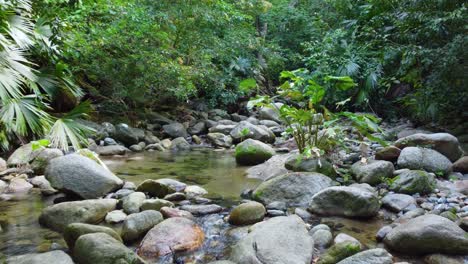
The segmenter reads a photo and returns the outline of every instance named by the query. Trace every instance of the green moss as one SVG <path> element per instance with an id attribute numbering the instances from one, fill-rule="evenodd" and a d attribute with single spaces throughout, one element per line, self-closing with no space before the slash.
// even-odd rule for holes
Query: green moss
<path id="1" fill-rule="evenodd" d="M 357 244 L 352 242 L 346 241 L 348 242 L 344 242 L 336 244 L 329 248 L 326 253 L 322 255 L 317 263 L 318 264 L 335 264 L 342 260 L 355 254 L 359 252 L 360 250 L 360 245 Z"/>

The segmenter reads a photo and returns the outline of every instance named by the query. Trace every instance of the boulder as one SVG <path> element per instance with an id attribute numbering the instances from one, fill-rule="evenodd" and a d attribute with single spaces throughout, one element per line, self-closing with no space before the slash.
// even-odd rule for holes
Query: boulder
<path id="1" fill-rule="evenodd" d="M 173 123 L 165 125 L 163 125 L 163 132 L 167 135 L 172 138 L 176 138 L 180 137 L 184 138 L 188 136 L 188 134 L 184 125 L 180 123 L 176 122 Z"/>
<path id="2" fill-rule="evenodd" d="M 231 136 L 220 133 L 210 133 L 206 135 L 209 142 L 210 142 L 216 147 L 230 148 L 231 147 L 233 143 L 231 142 L 233 141 Z"/>
<path id="3" fill-rule="evenodd" d="M 113 138 L 122 143 L 126 146 L 130 146 L 138 143 L 139 142 L 139 138 L 138 131 L 124 123 L 121 123 L 115 126 L 115 133 L 113 137 Z"/>
<path id="4" fill-rule="evenodd" d="M 243 203 L 234 208 L 231 212 L 229 216 L 229 223 L 233 225 L 248 225 L 256 223 L 262 221 L 266 213 L 265 207 L 260 203 L 252 201 L 248 201 L 250 202 Z"/>
<path id="5" fill-rule="evenodd" d="M 411 205 L 416 205 L 416 200 L 412 196 L 404 194 L 392 193 L 393 194 L 388 194 L 382 198 L 382 205 L 392 211 L 397 213 L 401 211 Z"/>
<path id="6" fill-rule="evenodd" d="M 184 191 L 187 197 L 191 199 L 202 196 L 208 194 L 208 191 L 207 191 L 203 188 L 197 185 L 190 185 L 185 188 Z"/>
<path id="7" fill-rule="evenodd" d="M 465 173 L 463 174 L 468 174 L 468 156 L 464 156 L 453 163 L 452 170 L 456 172 Z"/>
<path id="8" fill-rule="evenodd" d="M 173 185 L 161 181 L 149 179 L 144 181 L 139 185 L 137 186 L 136 191 L 141 192 L 148 193 L 151 197 L 155 197 L 162 198 L 169 194 L 177 192 L 176 191 Z"/>
<path id="9" fill-rule="evenodd" d="M 414 170 L 424 170 L 429 172 L 433 172 L 441 176 L 446 175 L 451 171 L 452 164 L 448 158 L 436 151 L 431 149 L 426 148 L 412 147 L 408 147 L 403 149 L 397 161 L 398 168 L 406 168 Z"/>
<path id="10" fill-rule="evenodd" d="M 330 246 L 333 240 L 333 236 L 331 232 L 329 230 L 319 229 L 312 233 L 311 236 L 314 242 L 315 247 L 320 249 L 327 248 Z"/>
<path id="11" fill-rule="evenodd" d="M 366 163 L 359 161 L 353 164 L 350 171 L 358 182 L 363 183 L 367 183 L 371 185 L 376 185 L 382 182 L 386 179 L 393 177 L 394 166 L 391 162 L 382 160 L 371 160 Z"/>
<path id="12" fill-rule="evenodd" d="M 69 249 L 73 250 L 76 240 L 81 236 L 86 234 L 95 233 L 104 233 L 109 235 L 118 241 L 123 242 L 119 234 L 118 234 L 111 228 L 103 226 L 87 224 L 83 223 L 72 223 L 65 228 L 63 235 Z"/>
<path id="13" fill-rule="evenodd" d="M 411 146 L 419 146 L 428 147 L 437 151 L 442 154 L 448 158 L 453 162 L 462 157 L 463 153 L 457 138 L 450 134 L 446 133 L 440 133 L 428 134 L 418 133 L 400 139 L 395 142 L 395 146 L 401 149 Z"/>
<path id="14" fill-rule="evenodd" d="M 142 264 L 146 263 L 138 257 L 134 252 L 119 241 L 105 233 L 92 233 L 90 234 L 86 234 L 79 237 L 75 244 L 74 252 L 75 260 L 81 264 L 115 264 L 117 263 Z"/>
<path id="15" fill-rule="evenodd" d="M 284 105 L 281 103 L 275 103 L 275 106 L 272 105 L 268 106 L 261 107 L 259 111 L 259 118 L 262 119 L 266 120 L 270 120 L 274 121 L 278 123 L 281 123 L 280 113 L 278 109 L 282 107 Z"/>
<path id="16" fill-rule="evenodd" d="M 394 146 L 387 146 L 376 152 L 375 157 L 376 160 L 383 160 L 393 162 L 395 162 L 398 158 L 401 152 L 402 151 L 398 148 Z"/>
<path id="17" fill-rule="evenodd" d="M 426 264 L 466 264 L 466 263 L 463 256 L 455 256 L 440 254 L 431 254 L 424 257 L 424 260 Z"/>
<path id="18" fill-rule="evenodd" d="M 8 185 L 5 181 L 0 180 L 0 194 L 2 193 L 7 189 Z"/>
<path id="19" fill-rule="evenodd" d="M 128 152 L 130 152 L 130 150 L 124 146 L 118 145 L 109 145 L 107 146 L 98 146 L 95 151 L 98 154 L 102 156 L 125 155 Z"/>
<path id="20" fill-rule="evenodd" d="M 334 239 L 334 243 L 337 244 L 343 243 L 345 242 L 349 242 L 357 245 L 361 248 L 362 248 L 362 244 L 355 238 L 347 234 L 343 233 L 339 233 Z"/>
<path id="21" fill-rule="evenodd" d="M 173 139 L 169 148 L 174 151 L 187 151 L 191 149 L 191 148 L 190 144 L 186 141 L 186 139 L 182 137 L 178 137 L 178 138 Z"/>
<path id="22" fill-rule="evenodd" d="M 435 181 L 434 177 L 430 174 L 424 171 L 418 170 L 408 170 L 402 172 L 393 179 L 389 189 L 393 191 L 398 193 L 411 194 L 417 194 L 415 193 L 423 194 L 427 194 L 433 192 L 435 185 Z"/>
<path id="23" fill-rule="evenodd" d="M 127 217 L 127 214 L 124 213 L 123 210 L 115 210 L 108 213 L 107 214 L 105 218 L 105 222 L 109 224 L 115 224 L 123 222 Z"/>
<path id="24" fill-rule="evenodd" d="M 51 264 L 55 263 L 66 264 L 74 264 L 72 258 L 63 251 L 59 250 L 54 250 L 49 252 L 41 253 L 36 253 L 17 256 L 12 257 L 7 259 L 5 263 L 12 264 Z"/>
<path id="25" fill-rule="evenodd" d="M 202 205 L 184 205 L 179 208 L 182 210 L 187 211 L 194 215 L 202 215 L 218 213 L 218 212 L 222 211 L 223 208 L 221 206 L 213 204 L 209 204 L 205 205 L 204 204 Z"/>
<path id="26" fill-rule="evenodd" d="M 198 122 L 188 129 L 188 133 L 192 135 L 198 135 L 202 134 L 207 131 L 205 130 L 207 129 L 205 124 L 206 123 L 201 121 L 199 122 Z"/>
<path id="27" fill-rule="evenodd" d="M 10 167 L 20 166 L 28 164 L 32 161 L 33 161 L 36 156 L 39 155 L 40 152 L 44 150 L 42 147 L 34 151 L 32 149 L 32 143 L 28 143 L 18 148 L 11 154 L 7 160 L 7 165 Z"/>
<path id="28" fill-rule="evenodd" d="M 391 264 L 393 263 L 393 259 L 392 255 L 388 253 L 385 249 L 377 248 L 373 249 L 371 249 L 361 252 L 360 252 L 337 263 L 340 264 Z"/>
<path id="29" fill-rule="evenodd" d="M 96 224 L 100 222 L 104 219 L 108 212 L 115 210 L 118 201 L 114 199 L 97 199 L 95 200 L 90 200 L 67 202 L 60 203 L 48 207 L 43 210 L 39 218 L 39 223 L 56 231 L 62 232 L 65 228 L 67 226 L 72 223 L 81 223 Z"/>
<path id="30" fill-rule="evenodd" d="M 352 242 L 343 242 L 341 243 L 335 244 L 331 247 L 322 255 L 320 257 L 317 263 L 318 264 L 335 264 L 359 252 L 360 250 L 360 246 Z"/>
<path id="31" fill-rule="evenodd" d="M 60 157 L 64 155 L 62 151 L 58 149 L 53 148 L 51 149 L 45 149 L 40 152 L 34 159 L 31 163 L 31 169 L 34 171 L 36 175 L 40 175 L 44 174 L 46 168 L 51 160 L 55 158 Z"/>
<path id="32" fill-rule="evenodd" d="M 33 188 L 33 187 L 34 186 L 24 179 L 19 177 L 16 177 L 11 180 L 6 190 L 7 193 L 26 193 Z"/>
<path id="33" fill-rule="evenodd" d="M 396 251 L 413 255 L 418 254 L 431 254 L 436 253 L 468 255 L 468 238 L 467 233 L 454 223 L 446 218 L 437 215 L 427 214 L 412 219 L 392 229 L 386 236 L 384 240 L 385 245 L 391 249 Z"/>
<path id="34" fill-rule="evenodd" d="M 248 168 L 246 172 L 248 178 L 257 178 L 262 180 L 266 180 L 273 177 L 285 174 L 289 171 L 285 167 L 285 163 L 287 159 L 292 155 L 288 154 L 284 154 L 282 155 L 275 155 L 269 159 L 265 162 L 252 167 Z"/>
<path id="35" fill-rule="evenodd" d="M 229 135 L 232 130 L 237 126 L 233 124 L 217 124 L 214 126 L 209 128 L 209 133 L 218 133 L 226 135 Z"/>
<path id="36" fill-rule="evenodd" d="M 168 218 L 152 228 L 146 235 L 140 244 L 137 250 L 138 254 L 139 255 L 146 259 L 153 259 L 170 254 L 183 251 L 189 251 L 197 249 L 202 245 L 205 237 L 202 229 L 191 220 L 183 217 L 175 217 L 173 218 Z"/>
<path id="37" fill-rule="evenodd" d="M 235 153 L 235 157 L 238 164 L 245 165 L 256 165 L 264 162 L 272 157 L 275 153 L 274 149 L 268 145 L 264 143 L 257 140 L 251 139 L 247 139 L 241 143 L 236 146 Z"/>
<path id="38" fill-rule="evenodd" d="M 7 169 L 8 167 L 7 168 L 7 163 L 4 159 L 0 158 L 0 172 L 1 172 Z"/>
<path id="39" fill-rule="evenodd" d="M 97 198 L 117 189 L 123 185 L 123 181 L 117 177 L 107 169 L 101 166 L 91 159 L 75 154 L 71 154 L 51 160 L 44 175 L 51 184 L 53 188 L 63 191 L 75 194 L 85 199 L 90 199 Z"/>
<path id="40" fill-rule="evenodd" d="M 336 186 L 327 188 L 315 194 L 311 199 L 309 207 L 309 211 L 316 214 L 334 216 L 357 217 L 371 217 L 376 216 L 380 207 L 379 199 L 376 194 L 367 190 L 362 188 L 342 186 Z"/>
<path id="41" fill-rule="evenodd" d="M 57 193 L 58 191 L 51 187 L 50 182 L 44 177 L 46 176 L 37 176 L 33 178 L 30 181 L 32 185 L 40 189 L 42 195 L 51 195 Z"/>
<path id="42" fill-rule="evenodd" d="M 125 220 L 123 224 L 122 231 L 122 238 L 126 241 L 132 241 L 141 237 L 146 234 L 146 232 L 152 228 L 156 225 L 163 221 L 163 217 L 161 213 L 157 211 L 153 210 L 147 210 L 142 212 L 129 215 Z"/>
<path id="43" fill-rule="evenodd" d="M 260 263 L 267 264 L 311 264 L 314 244 L 312 238 L 308 235 L 306 227 L 302 219 L 294 215 L 289 216 L 283 216 L 272 218 L 268 220 L 254 225 L 251 232 L 237 243 L 232 249 L 230 260 L 236 263 L 249 264 L 256 264 Z"/>
<path id="44" fill-rule="evenodd" d="M 160 210 L 161 214 L 165 217 L 163 218 L 181 217 L 192 219 L 194 218 L 192 214 L 190 212 L 182 210 L 176 208 L 166 207 L 162 207 Z"/>
<path id="45" fill-rule="evenodd" d="M 127 214 L 131 214 L 140 212 L 140 208 L 145 200 L 146 200 L 146 195 L 142 192 L 133 192 L 126 196 L 122 199 L 122 207 L 125 213 Z"/>
<path id="46" fill-rule="evenodd" d="M 304 158 L 298 154 L 294 155 L 291 155 L 285 163 L 285 167 L 290 170 L 297 172 L 315 172 L 323 174 L 333 179 L 337 178 L 336 177 L 336 173 L 332 165 L 327 159 L 323 158 Z"/>
<path id="47" fill-rule="evenodd" d="M 276 127 L 281 126 L 278 123 L 272 120 L 260 120 L 259 123 L 261 125 L 263 125 L 270 128 L 272 127 Z"/>
<path id="48" fill-rule="evenodd" d="M 154 210 L 158 211 L 163 207 L 174 207 L 174 205 L 172 202 L 162 199 L 147 199 L 142 203 L 141 208 L 140 206 L 141 211 L 150 210 Z"/>
<path id="49" fill-rule="evenodd" d="M 132 145 L 128 148 L 133 152 L 142 152 L 144 149 L 141 145 L 137 144 L 133 144 L 135 145 Z M 146 145 L 145 146 L 146 148 Z"/>
<path id="50" fill-rule="evenodd" d="M 291 174 L 286 174 L 272 178 L 262 183 L 254 190 L 252 195 L 254 199 L 264 204 L 268 204 L 275 201 L 283 202 L 288 206 L 307 207 L 310 201 L 315 194 L 324 189 L 334 185 L 332 180 L 327 176 L 317 173 L 289 173 Z"/>
<path id="51" fill-rule="evenodd" d="M 260 126 L 255 125 L 246 121 L 242 121 L 232 129 L 230 133 L 231 136 L 235 142 L 239 142 L 243 140 L 248 138 L 261 141 L 267 143 L 273 143 L 275 140 L 275 136 L 271 130 L 265 126 L 260 125 Z"/>
<path id="52" fill-rule="evenodd" d="M 167 178 L 164 178 L 155 180 L 157 182 L 165 185 L 173 189 L 177 192 L 179 192 L 184 191 L 187 186 L 185 183 L 173 179 Z"/>

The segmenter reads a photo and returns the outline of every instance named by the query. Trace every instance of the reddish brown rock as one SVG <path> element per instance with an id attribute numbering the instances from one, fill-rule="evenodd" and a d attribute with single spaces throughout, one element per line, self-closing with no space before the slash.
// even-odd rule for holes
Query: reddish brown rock
<path id="1" fill-rule="evenodd" d="M 176 208 L 166 207 L 162 207 L 160 210 L 161 214 L 165 217 L 164 218 L 183 217 L 191 219 L 193 219 L 193 215 L 190 212 L 182 210 Z"/>
<path id="2" fill-rule="evenodd" d="M 176 252 L 194 250 L 198 248 L 203 244 L 204 236 L 202 229 L 191 220 L 183 217 L 176 217 L 172 218 L 168 218 L 151 229 L 146 235 L 140 244 L 137 251 L 138 255 L 146 259 L 155 259 L 155 258 Z"/>

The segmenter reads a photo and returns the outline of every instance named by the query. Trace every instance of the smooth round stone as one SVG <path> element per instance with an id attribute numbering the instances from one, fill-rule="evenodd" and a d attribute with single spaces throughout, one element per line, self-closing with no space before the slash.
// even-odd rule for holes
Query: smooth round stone
<path id="1" fill-rule="evenodd" d="M 260 203 L 252 201 L 245 203 L 239 205 L 232 210 L 229 216 L 229 223 L 235 225 L 247 225 L 256 223 L 262 221 L 266 213 L 265 207 Z"/>
<path id="2" fill-rule="evenodd" d="M 313 232 L 312 237 L 314 241 L 314 246 L 318 248 L 326 248 L 330 246 L 333 240 L 333 238 L 332 233 L 328 230 L 322 229 L 320 229 Z"/>
<path id="3" fill-rule="evenodd" d="M 140 211 L 150 210 L 154 210 L 158 211 L 163 207 L 174 207 L 174 205 L 172 202 L 162 199 L 146 199 L 142 204 L 140 208 L 142 210 Z"/>
<path id="4" fill-rule="evenodd" d="M 190 212 L 182 210 L 176 208 L 166 207 L 162 207 L 160 210 L 161 214 L 165 217 L 163 218 L 181 217 L 192 219 L 194 218 L 192 214 Z"/>
<path id="5" fill-rule="evenodd" d="M 357 245 L 359 245 L 360 248 L 362 248 L 362 244 L 355 238 L 351 236 L 344 233 L 341 233 L 337 235 L 334 240 L 334 243 L 337 244 L 345 242 L 349 242 L 354 243 Z"/>
<path id="6" fill-rule="evenodd" d="M 173 201 L 181 201 L 186 199 L 186 195 L 185 194 L 180 192 L 176 192 L 176 193 L 169 194 L 164 197 L 164 200 Z"/>
<path id="7" fill-rule="evenodd" d="M 331 232 L 331 230 L 329 226 L 324 224 L 320 224 L 315 226 L 309 231 L 310 236 L 311 235 L 313 235 L 316 231 L 321 230 L 326 230 L 330 232 Z"/>
<path id="8" fill-rule="evenodd" d="M 283 211 L 279 210 L 267 210 L 267 215 L 271 217 L 284 216 L 287 214 Z"/>
<path id="9" fill-rule="evenodd" d="M 189 212 L 193 214 L 194 215 L 203 215 L 217 213 L 221 211 L 222 211 L 223 208 L 221 206 L 213 204 L 209 204 L 211 205 L 184 205 L 179 208 L 182 210 L 184 210 Z"/>
<path id="10" fill-rule="evenodd" d="M 127 214 L 124 213 L 123 210 L 115 210 L 108 213 L 107 214 L 105 218 L 105 222 L 110 224 L 114 224 L 122 222 L 127 218 Z"/>
<path id="11" fill-rule="evenodd" d="M 388 226 L 384 226 L 380 229 L 378 231 L 376 235 L 377 242 L 378 241 L 383 241 L 383 240 L 388 233 L 393 229 L 391 226 L 387 225 Z"/>

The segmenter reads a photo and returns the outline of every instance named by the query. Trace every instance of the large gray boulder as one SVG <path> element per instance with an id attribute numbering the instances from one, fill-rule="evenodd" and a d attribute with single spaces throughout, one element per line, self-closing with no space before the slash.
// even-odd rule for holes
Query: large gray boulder
<path id="1" fill-rule="evenodd" d="M 170 149 L 174 151 L 187 151 L 191 149 L 191 147 L 190 145 L 184 137 L 178 137 L 174 139 L 173 139 L 170 146 Z"/>
<path id="2" fill-rule="evenodd" d="M 56 204 L 48 207 L 43 210 L 39 218 L 39 223 L 56 231 L 62 232 L 70 223 L 80 223 L 97 224 L 103 220 L 108 212 L 115 210 L 118 201 L 114 199 L 98 199 L 94 200 L 90 200 L 67 202 Z"/>
<path id="3" fill-rule="evenodd" d="M 312 239 L 308 234 L 306 227 L 302 219 L 295 215 L 286 217 L 284 216 L 272 218 L 268 220 L 254 225 L 251 232 L 234 246 L 231 252 L 230 260 L 236 263 L 249 264 L 307 264 L 311 263 L 312 258 L 314 243 Z"/>
<path id="4" fill-rule="evenodd" d="M 247 225 L 256 223 L 262 221 L 266 213 L 265 207 L 260 203 L 252 201 L 248 201 L 250 202 L 243 203 L 236 207 L 232 210 L 229 216 L 229 223 L 235 225 Z"/>
<path id="5" fill-rule="evenodd" d="M 409 195 L 405 194 L 404 194 L 393 193 L 385 195 L 382 199 L 382 205 L 390 210 L 395 212 L 397 213 L 401 211 L 407 207 L 411 205 L 416 205 L 416 201 L 415 198 Z"/>
<path id="6" fill-rule="evenodd" d="M 32 151 L 32 143 L 28 143 L 18 148 L 11 154 L 7 160 L 7 165 L 11 167 L 15 166 L 19 166 L 29 164 L 40 153 L 44 148 L 41 148 L 37 150 Z"/>
<path id="7" fill-rule="evenodd" d="M 140 208 L 145 200 L 146 200 L 146 195 L 142 192 L 133 192 L 126 196 L 122 199 L 122 208 L 126 214 L 132 214 L 140 212 Z"/>
<path id="8" fill-rule="evenodd" d="M 309 207 L 309 211 L 321 215 L 355 217 L 359 217 L 363 218 L 376 216 L 380 207 L 379 199 L 375 193 L 363 188 L 343 186 L 334 186 L 323 190 L 315 194 L 312 198 Z"/>
<path id="9" fill-rule="evenodd" d="M 389 248 L 396 251 L 413 255 L 418 254 L 430 254 L 435 253 L 468 255 L 468 234 L 452 221 L 440 216 L 431 214 L 427 214 L 410 220 L 396 227 L 386 235 L 384 242 Z"/>
<path id="10" fill-rule="evenodd" d="M 447 157 L 453 162 L 460 158 L 463 154 L 463 150 L 461 148 L 457 138 L 450 134 L 446 133 L 438 133 L 430 134 L 418 133 L 400 139 L 395 142 L 395 146 L 401 149 L 411 146 L 418 146 L 427 147 L 435 150 Z"/>
<path id="11" fill-rule="evenodd" d="M 231 130 L 230 134 L 234 141 L 238 142 L 243 140 L 249 138 L 261 141 L 267 143 L 273 143 L 275 140 L 275 136 L 273 132 L 267 127 L 262 125 L 258 126 L 250 123 L 246 121 L 242 121 Z"/>
<path id="12" fill-rule="evenodd" d="M 71 154 L 51 160 L 44 175 L 51 184 L 53 188 L 63 191 L 73 193 L 85 199 L 90 199 L 97 198 L 117 189 L 123 185 L 123 181 L 116 176 L 111 172 L 94 161 L 88 158 L 75 154 Z"/>
<path id="13" fill-rule="evenodd" d="M 388 253 L 385 249 L 377 248 L 373 249 L 371 249 L 358 253 L 339 262 L 337 263 L 340 264 L 391 264 L 393 263 L 393 259 L 392 255 Z"/>
<path id="14" fill-rule="evenodd" d="M 448 158 L 436 151 L 431 149 L 426 148 L 414 147 L 407 147 L 402 150 L 397 162 L 398 168 L 406 168 L 414 170 L 424 170 L 429 172 L 433 172 L 441 176 L 446 175 L 451 171 L 452 164 Z"/>
<path id="15" fill-rule="evenodd" d="M 292 155 L 288 154 L 284 154 L 282 155 L 275 155 L 269 159 L 265 162 L 252 167 L 246 170 L 247 176 L 249 178 L 256 178 L 264 180 L 277 176 L 282 175 L 287 173 L 289 171 L 285 167 L 285 163 L 287 159 Z"/>
<path id="16" fill-rule="evenodd" d="M 144 264 L 145 262 L 138 257 L 134 252 L 119 241 L 105 233 L 92 233 L 80 236 L 76 242 L 74 250 L 74 255 L 77 262 L 81 264 L 114 264 L 118 263 L 127 264 Z"/>
<path id="17" fill-rule="evenodd" d="M 336 173 L 332 165 L 327 159 L 323 158 L 305 158 L 300 156 L 300 154 L 294 154 L 296 155 L 291 155 L 285 163 L 285 167 L 290 170 L 297 172 L 315 172 L 323 174 L 330 177 L 335 180 L 336 176 Z"/>
<path id="18" fill-rule="evenodd" d="M 284 105 L 281 103 L 275 103 L 275 105 L 265 106 L 260 108 L 259 113 L 259 118 L 262 119 L 266 120 L 270 120 L 274 121 L 278 123 L 281 123 L 280 113 L 278 109 L 279 109 Z"/>
<path id="19" fill-rule="evenodd" d="M 72 223 L 65 228 L 63 235 L 69 249 L 73 250 L 76 240 L 81 236 L 85 234 L 94 233 L 105 233 L 111 236 L 118 241 L 122 242 L 120 235 L 115 231 L 112 228 L 98 225 L 94 225 L 82 223 Z"/>
<path id="20" fill-rule="evenodd" d="M 351 168 L 351 172 L 357 181 L 361 183 L 367 183 L 372 185 L 376 185 L 380 183 L 384 180 L 393 177 L 394 166 L 391 162 L 382 160 L 371 160 L 366 163 L 359 161 L 353 164 Z"/>
<path id="21" fill-rule="evenodd" d="M 48 149 L 43 149 L 34 159 L 31 163 L 31 168 L 37 176 L 38 175 L 43 175 L 47 166 L 52 159 L 63 156 L 63 152 L 59 149 L 51 148 L 52 149 L 46 148 Z"/>
<path id="22" fill-rule="evenodd" d="M 430 174 L 424 171 L 418 170 L 406 170 L 401 173 L 394 178 L 389 188 L 393 191 L 398 193 L 411 194 L 417 194 L 415 193 L 423 194 L 427 194 L 433 192 L 434 188 L 435 188 L 436 184 L 434 177 Z"/>
<path id="23" fill-rule="evenodd" d="M 236 146 L 235 153 L 235 157 L 238 164 L 245 165 L 256 165 L 264 162 L 272 157 L 275 153 L 274 149 L 268 145 L 260 141 L 251 139 L 247 139 L 241 143 Z"/>
<path id="24" fill-rule="evenodd" d="M 264 204 L 268 204 L 276 201 L 283 202 L 288 206 L 306 207 L 314 195 L 324 189 L 334 185 L 333 181 L 328 177 L 319 173 L 291 173 L 274 177 L 260 184 L 254 191 L 252 195 L 254 199 L 263 203 Z"/>
<path id="25" fill-rule="evenodd" d="M 138 137 L 140 136 L 137 130 L 123 123 L 121 123 L 115 126 L 114 140 L 115 139 L 123 143 L 126 147 L 136 144 L 138 144 L 140 138 Z M 143 136 L 144 138 L 144 133 Z"/>
<path id="26" fill-rule="evenodd" d="M 55 250 L 43 253 L 38 253 L 22 255 L 9 258 L 6 262 L 8 264 L 52 264 L 56 263 L 65 264 L 74 264 L 72 258 L 63 251 L 59 250 Z"/>
<path id="27" fill-rule="evenodd" d="M 232 144 L 233 141 L 231 136 L 220 133 L 208 133 L 207 136 L 208 141 L 212 143 L 215 147 L 229 148 L 231 147 L 233 143 Z"/>
<path id="28" fill-rule="evenodd" d="M 122 236 L 125 241 L 132 241 L 139 238 L 145 234 L 149 230 L 159 223 L 163 221 L 163 217 L 161 213 L 157 211 L 153 210 L 147 210 L 142 212 L 129 215 L 125 220 L 123 224 L 122 231 Z"/>
<path id="29" fill-rule="evenodd" d="M 184 125 L 180 123 L 176 122 L 169 124 L 163 126 L 163 129 L 164 133 L 173 138 L 183 137 L 184 138 L 188 136 L 188 134 Z"/>

